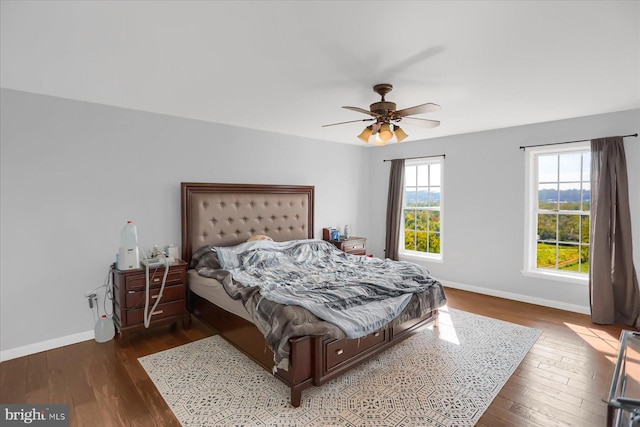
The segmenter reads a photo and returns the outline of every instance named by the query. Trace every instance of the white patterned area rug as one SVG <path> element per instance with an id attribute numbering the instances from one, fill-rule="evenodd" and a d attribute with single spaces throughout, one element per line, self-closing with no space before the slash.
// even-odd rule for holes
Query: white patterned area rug
<path id="1" fill-rule="evenodd" d="M 445 307 L 440 312 L 439 328 L 430 327 L 389 349 L 363 365 L 320 387 L 312 387 L 303 391 L 301 406 L 295 409 L 289 405 L 290 391 L 285 385 L 217 335 L 175 348 L 140 358 L 140 362 L 171 409 L 183 426 L 474 426 L 541 334 L 538 330 Z"/>

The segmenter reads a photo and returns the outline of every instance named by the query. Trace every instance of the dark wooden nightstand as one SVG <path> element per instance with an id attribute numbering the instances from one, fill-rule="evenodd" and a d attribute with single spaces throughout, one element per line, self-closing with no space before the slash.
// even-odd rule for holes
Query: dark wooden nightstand
<path id="1" fill-rule="evenodd" d="M 351 237 L 347 239 L 338 241 L 328 240 L 333 244 L 339 249 L 347 253 L 355 255 L 366 255 L 366 238 L 358 237 Z"/>
<path id="2" fill-rule="evenodd" d="M 113 272 L 114 296 L 114 323 L 124 343 L 129 332 L 145 329 L 144 322 L 144 310 L 146 295 L 146 273 L 144 268 L 124 271 L 117 270 L 114 265 Z M 187 282 L 186 284 L 187 263 L 179 260 L 170 265 L 162 298 L 152 315 L 149 327 L 153 327 L 169 323 L 176 323 L 181 320 L 184 328 L 188 328 L 190 324 L 190 316 L 186 306 Z M 150 289 L 149 298 L 149 310 L 153 306 L 159 293 L 164 273 L 165 266 L 150 268 L 149 273 Z"/>

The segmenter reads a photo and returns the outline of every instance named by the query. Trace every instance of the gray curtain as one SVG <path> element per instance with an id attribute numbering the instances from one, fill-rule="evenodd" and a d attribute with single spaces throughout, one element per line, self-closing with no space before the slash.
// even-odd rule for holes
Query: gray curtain
<path id="1" fill-rule="evenodd" d="M 622 136 L 591 140 L 591 187 L 590 270 L 589 277 L 591 312 L 592 322 L 599 324 L 621 323 L 640 328 L 640 294 L 636 272 L 633 263 L 631 222 L 629 205 L 626 160 Z"/>
<path id="2" fill-rule="evenodd" d="M 399 241 L 402 216 L 402 205 L 404 189 L 404 177 L 405 163 L 404 159 L 393 159 L 391 164 L 387 205 L 385 248 L 385 257 L 394 260 L 399 260 Z"/>

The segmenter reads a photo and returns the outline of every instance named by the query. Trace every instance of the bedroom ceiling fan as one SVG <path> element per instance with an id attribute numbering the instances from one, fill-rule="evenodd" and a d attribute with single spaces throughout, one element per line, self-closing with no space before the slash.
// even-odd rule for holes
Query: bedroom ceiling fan
<path id="1" fill-rule="evenodd" d="M 371 104 L 369 110 L 364 109 L 357 107 L 343 106 L 343 108 L 366 114 L 372 116 L 372 118 L 362 119 L 323 125 L 322 127 L 332 126 L 363 121 L 374 121 L 374 123 L 366 127 L 358 137 L 359 139 L 368 144 L 372 136 L 375 136 L 374 145 L 384 145 L 395 136 L 397 142 L 400 142 L 409 136 L 397 125 L 401 120 L 407 120 L 407 124 L 419 126 L 427 128 L 433 128 L 440 125 L 440 121 L 413 117 L 408 116 L 433 112 L 441 110 L 439 105 L 432 103 L 427 103 L 408 108 L 397 110 L 395 102 L 385 101 L 385 95 L 393 89 L 392 85 L 387 83 L 379 84 L 373 86 L 373 91 L 377 93 L 381 96 L 381 101 Z"/>

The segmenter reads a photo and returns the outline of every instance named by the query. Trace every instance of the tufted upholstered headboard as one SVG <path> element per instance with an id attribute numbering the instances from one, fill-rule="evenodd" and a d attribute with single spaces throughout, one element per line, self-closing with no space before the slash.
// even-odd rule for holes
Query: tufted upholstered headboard
<path id="1" fill-rule="evenodd" d="M 276 241 L 313 238 L 314 202 L 314 186 L 299 186 L 211 183 L 198 183 L 182 182 L 181 187 L 182 258 L 189 262 L 193 253 L 199 248 L 205 245 L 228 246 L 243 242 L 253 235 L 260 234 L 268 235 Z"/>

